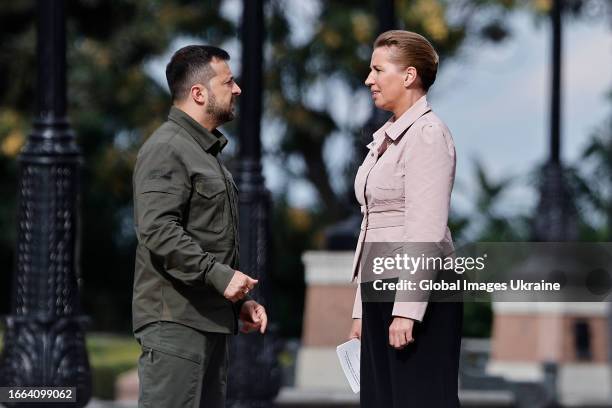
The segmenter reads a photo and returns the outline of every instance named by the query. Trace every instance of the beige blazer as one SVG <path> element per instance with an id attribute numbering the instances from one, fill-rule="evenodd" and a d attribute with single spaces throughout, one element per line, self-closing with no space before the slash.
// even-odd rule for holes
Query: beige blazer
<path id="1" fill-rule="evenodd" d="M 355 180 L 355 193 L 361 208 L 363 218 L 352 269 L 352 279 L 361 282 L 361 253 L 364 242 L 430 242 L 452 244 L 452 237 L 447 224 L 455 172 L 455 148 L 450 130 L 432 110 L 424 95 L 396 121 L 390 120 L 374 133 L 372 142 L 367 146 L 370 150 L 357 172 Z M 395 301 L 392 314 L 421 321 L 427 306 L 427 302 L 399 302 Z M 352 317 L 361 319 L 362 311 L 360 288 L 357 287 Z M 379 153 L 385 138 L 390 138 L 392 142 L 383 155 Z"/>

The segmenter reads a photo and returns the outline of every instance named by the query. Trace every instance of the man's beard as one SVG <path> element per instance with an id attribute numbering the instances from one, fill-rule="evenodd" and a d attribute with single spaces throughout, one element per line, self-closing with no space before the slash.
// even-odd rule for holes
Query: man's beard
<path id="1" fill-rule="evenodd" d="M 220 124 L 228 122 L 233 120 L 235 115 L 232 109 L 232 107 L 234 100 L 233 96 L 231 102 L 227 108 L 223 108 L 217 105 L 216 99 L 214 95 L 210 94 L 207 105 L 206 112 L 208 114 L 217 122 Z"/>

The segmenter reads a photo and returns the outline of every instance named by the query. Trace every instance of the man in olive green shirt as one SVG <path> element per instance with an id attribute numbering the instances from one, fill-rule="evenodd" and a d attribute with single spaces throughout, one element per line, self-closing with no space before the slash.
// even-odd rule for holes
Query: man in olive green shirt
<path id="1" fill-rule="evenodd" d="M 188 46 L 176 51 L 165 70 L 173 102 L 167 121 L 151 135 L 139 151 L 133 178 L 135 227 L 138 240 L 136 255 L 133 300 L 133 324 L 135 335 L 142 348 L 139 364 L 140 392 L 139 407 L 224 407 L 230 335 L 238 332 L 238 318 L 242 321 L 242 331 L 258 330 L 263 334 L 268 323 L 265 308 L 247 296 L 258 282 L 239 271 L 237 188 L 230 173 L 218 158 L 228 141 L 216 128 L 233 119 L 235 99 L 241 92 L 227 63 L 229 56 L 224 50 L 210 46 Z"/>

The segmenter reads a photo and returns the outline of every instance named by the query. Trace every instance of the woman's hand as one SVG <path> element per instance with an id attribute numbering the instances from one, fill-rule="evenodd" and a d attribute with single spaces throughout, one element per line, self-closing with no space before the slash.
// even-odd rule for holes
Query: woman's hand
<path id="1" fill-rule="evenodd" d="M 412 335 L 414 320 L 407 318 L 395 316 L 389 328 L 389 345 L 399 350 L 405 347 L 410 343 L 414 342 L 414 339 Z"/>
<path id="2" fill-rule="evenodd" d="M 353 339 L 354 338 L 359 339 L 361 338 L 362 320 L 360 319 L 353 319 L 352 326 L 349 335 L 349 339 Z"/>

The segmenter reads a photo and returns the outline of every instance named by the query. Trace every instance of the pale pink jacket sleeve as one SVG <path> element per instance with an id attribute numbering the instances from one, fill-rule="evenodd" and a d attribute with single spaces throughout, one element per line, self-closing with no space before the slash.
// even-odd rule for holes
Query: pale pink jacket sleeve
<path id="1" fill-rule="evenodd" d="M 404 229 L 403 238 L 404 242 L 441 242 L 447 239 L 447 229 L 451 192 L 454 178 L 455 166 L 455 150 L 451 137 L 440 124 L 430 122 L 425 124 L 414 134 L 406 147 L 406 152 L 404 157 L 405 177 L 405 196 Z M 411 318 L 415 320 L 422 321 L 428 302 L 402 302 L 396 301 L 393 308 L 392 315 Z"/>
<path id="2" fill-rule="evenodd" d="M 352 316 L 353 319 L 361 319 L 362 317 L 362 308 L 360 284 L 358 284 L 357 287 L 356 292 L 353 309 Z"/>

